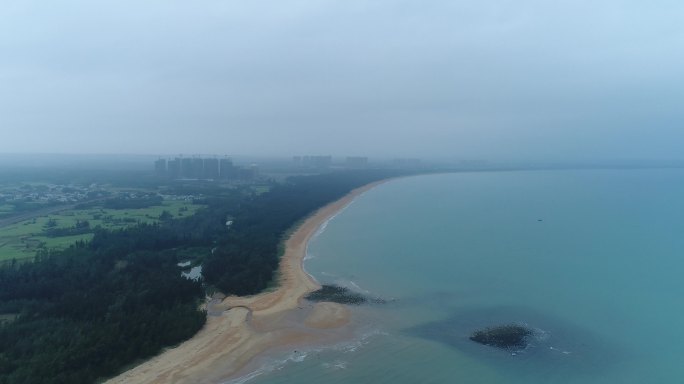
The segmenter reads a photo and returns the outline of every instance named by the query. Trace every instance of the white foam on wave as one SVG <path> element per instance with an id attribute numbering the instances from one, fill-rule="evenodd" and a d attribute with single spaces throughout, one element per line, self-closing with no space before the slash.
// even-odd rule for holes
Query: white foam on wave
<path id="1" fill-rule="evenodd" d="M 220 384 L 244 384 L 260 376 L 284 369 L 288 364 L 304 362 L 309 356 L 321 353 L 327 351 L 334 351 L 346 354 L 356 352 L 357 350 L 370 343 L 373 337 L 383 335 L 388 335 L 388 333 L 375 329 L 364 333 L 354 340 L 335 344 L 328 346 L 316 347 L 292 352 L 282 359 L 274 359 L 267 361 L 258 369 L 238 378 L 223 382 Z M 321 363 L 324 368 L 335 370 L 347 368 L 348 362 L 340 359 L 336 359 L 331 362 Z"/>
<path id="2" fill-rule="evenodd" d="M 356 200 L 356 198 L 349 203 L 343 207 L 334 214 L 328 218 L 317 228 L 316 232 L 312 235 L 311 239 L 313 239 L 319 236 L 323 233 L 324 233 L 328 226 L 330 222 L 336 218 L 339 215 L 348 209 Z"/>
<path id="3" fill-rule="evenodd" d="M 294 351 L 282 359 L 277 359 L 271 360 L 263 364 L 259 369 L 238 378 L 223 382 L 220 384 L 244 384 L 262 375 L 283 369 L 288 363 L 302 363 L 307 357 L 310 352 L 304 351 Z"/>
<path id="4" fill-rule="evenodd" d="M 318 237 L 326 231 L 330 222 L 345 211 L 357 201 L 357 200 L 362 194 L 355 197 L 348 203 L 328 218 L 319 226 L 311 237 L 307 242 L 305 248 L 305 252 L 302 264 L 302 268 L 314 281 L 318 282 L 316 278 L 305 268 L 305 262 L 312 259 L 316 258 L 317 256 L 309 251 L 310 242 Z"/>
<path id="5" fill-rule="evenodd" d="M 222 384 L 243 384 L 267 372 L 268 371 L 262 370 L 264 369 L 260 369 L 256 371 L 236 379 L 228 381 L 221 383 Z"/>
<path id="6" fill-rule="evenodd" d="M 373 329 L 366 332 L 356 339 L 351 341 L 336 344 L 331 347 L 332 350 L 338 351 L 344 353 L 351 353 L 355 352 L 359 349 L 369 344 L 372 338 L 378 336 L 387 336 L 389 333 L 377 329 Z"/>
<path id="7" fill-rule="evenodd" d="M 551 332 L 545 330 L 537 327 L 531 327 L 525 322 L 518 322 L 519 325 L 532 329 L 532 337 L 530 341 L 525 348 L 510 353 L 514 356 L 521 354 L 526 354 L 531 350 L 539 347 L 551 351 L 565 355 L 569 355 L 573 354 L 573 352 L 557 346 L 549 345 L 548 344 L 552 336 Z"/>
<path id="8" fill-rule="evenodd" d="M 334 219 L 340 213 L 347 207 L 345 207 L 322 223 L 307 242 L 305 248 L 305 252 L 303 262 L 316 258 L 316 255 L 310 252 L 310 242 L 318 237 L 323 233 L 324 233 L 327 228 L 330 221 Z M 304 262 L 302 267 L 306 273 L 313 277 L 304 267 L 305 263 Z"/>
<path id="9" fill-rule="evenodd" d="M 312 253 L 308 251 L 308 246 L 304 256 L 303 261 L 307 261 L 315 258 L 316 256 Z"/>
<path id="10" fill-rule="evenodd" d="M 329 273 L 321 273 L 321 275 L 333 278 L 333 284 L 342 287 L 346 288 L 352 291 L 366 295 L 371 296 L 372 292 L 362 287 L 355 281 L 347 278 L 339 277 Z"/>
<path id="11" fill-rule="evenodd" d="M 327 363 L 327 362 L 321 364 L 322 367 L 329 370 L 333 370 L 346 369 L 348 364 L 348 362 L 341 360 L 335 360 L 335 361 L 331 363 Z"/>
<path id="12" fill-rule="evenodd" d="M 544 330 L 540 328 L 533 328 L 533 335 L 536 340 L 540 342 L 547 341 L 550 337 L 551 336 L 550 332 Z"/>
<path id="13" fill-rule="evenodd" d="M 338 215 L 333 215 L 325 221 L 318 227 L 316 231 L 311 237 L 311 239 L 317 238 L 319 236 L 324 233 L 328 226 L 329 222 L 337 216 Z"/>
<path id="14" fill-rule="evenodd" d="M 550 346 L 549 349 L 553 351 L 559 352 L 565 355 L 569 355 L 573 353 L 570 351 L 565 350 L 553 347 L 554 346 Z"/>
<path id="15" fill-rule="evenodd" d="M 315 283 L 320 284 L 320 282 L 316 279 L 314 275 L 307 270 L 305 262 L 310 259 L 314 258 L 314 256 L 309 253 L 308 248 L 308 243 L 305 252 L 305 256 L 303 260 L 302 259 L 301 267 L 305 274 L 306 273 Z"/>
<path id="16" fill-rule="evenodd" d="M 354 290 L 358 292 L 363 293 L 369 294 L 371 292 L 367 290 L 362 288 L 355 282 L 351 280 L 349 282 L 350 287 Z"/>

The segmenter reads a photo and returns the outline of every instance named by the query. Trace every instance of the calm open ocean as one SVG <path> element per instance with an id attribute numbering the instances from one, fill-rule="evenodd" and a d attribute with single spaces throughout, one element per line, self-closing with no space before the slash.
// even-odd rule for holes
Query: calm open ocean
<path id="1" fill-rule="evenodd" d="M 588 170 L 472 173 L 423 176 L 395 180 L 366 193 L 338 215 L 311 242 L 305 268 L 321 282 L 341 284 L 393 302 L 355 308 L 356 339 L 326 349 L 303 351 L 285 357 L 291 361 L 253 379 L 249 383 L 395 383 L 681 383 L 684 378 L 684 170 Z M 532 347 L 515 354 L 469 342 L 468 335 L 479 327 L 519 322 L 537 330 Z"/>

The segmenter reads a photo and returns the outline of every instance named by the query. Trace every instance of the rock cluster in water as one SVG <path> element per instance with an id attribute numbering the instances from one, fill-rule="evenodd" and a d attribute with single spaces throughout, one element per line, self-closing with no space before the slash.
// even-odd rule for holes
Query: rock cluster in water
<path id="1" fill-rule="evenodd" d="M 382 303 L 385 301 L 381 299 L 369 299 L 363 295 L 352 291 L 347 288 L 334 285 L 323 285 L 320 289 L 309 294 L 305 298 L 308 300 L 316 302 L 333 302 L 341 304 L 361 305 L 369 302 L 378 303 Z"/>
<path id="2" fill-rule="evenodd" d="M 517 350 L 526 348 L 528 344 L 528 338 L 533 335 L 533 331 L 523 326 L 514 324 L 491 327 L 476 331 L 470 336 L 470 340 L 485 345 L 508 350 Z"/>

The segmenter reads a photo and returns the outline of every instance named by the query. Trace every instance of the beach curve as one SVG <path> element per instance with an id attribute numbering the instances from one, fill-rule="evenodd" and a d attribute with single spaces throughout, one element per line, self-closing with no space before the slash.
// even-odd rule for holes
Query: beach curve
<path id="1" fill-rule="evenodd" d="M 317 233 L 318 229 L 362 194 L 388 180 L 381 180 L 355 189 L 340 199 L 321 208 L 302 222 L 286 240 L 284 253 L 280 261 L 278 285 L 276 289 L 253 296 L 243 297 L 232 296 L 215 298 L 206 305 L 209 314 L 206 325 L 192 338 L 105 382 L 109 384 L 136 383 L 154 384 L 169 383 L 220 383 L 241 375 L 256 367 L 248 366 L 254 359 L 269 351 L 293 346 L 332 342 L 341 336 L 329 331 L 343 327 L 350 322 L 350 311 L 342 305 L 333 303 L 302 304 L 303 297 L 321 287 L 303 268 L 308 241 Z"/>

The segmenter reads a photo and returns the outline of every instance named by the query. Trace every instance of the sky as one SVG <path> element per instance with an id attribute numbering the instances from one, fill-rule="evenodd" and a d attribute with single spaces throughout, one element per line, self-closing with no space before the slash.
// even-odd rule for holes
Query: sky
<path id="1" fill-rule="evenodd" d="M 684 2 L 672 0 L 468 0 L 242 0 L 173 0 L 59 1 L 3 0 L 0 4 L 0 153 L 215 154 L 288 156 L 302 154 L 499 159 L 589 160 L 594 159 L 684 159 Z"/>

